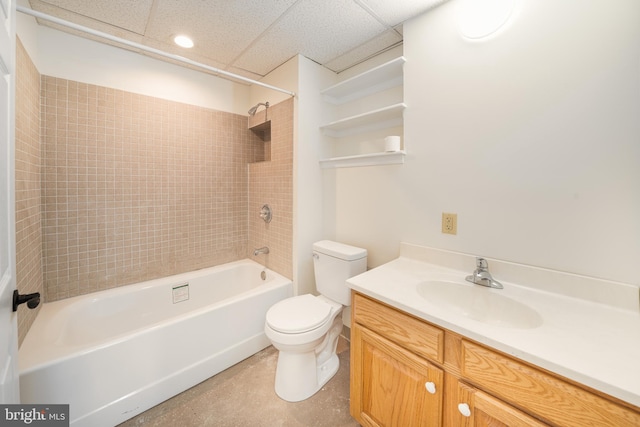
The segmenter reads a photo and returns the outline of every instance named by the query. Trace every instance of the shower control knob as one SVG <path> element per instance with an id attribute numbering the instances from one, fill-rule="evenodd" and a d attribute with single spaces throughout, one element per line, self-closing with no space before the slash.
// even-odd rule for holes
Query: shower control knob
<path id="1" fill-rule="evenodd" d="M 19 305 L 27 302 L 27 307 L 31 309 L 35 309 L 39 305 L 40 301 L 40 293 L 24 294 L 19 294 L 18 290 L 14 290 L 13 295 L 13 312 L 17 311 Z"/>
<path id="2" fill-rule="evenodd" d="M 261 209 L 260 212 L 259 216 L 266 222 L 264 223 L 270 223 L 272 218 L 272 212 L 270 207 L 268 204 L 264 204 Z"/>

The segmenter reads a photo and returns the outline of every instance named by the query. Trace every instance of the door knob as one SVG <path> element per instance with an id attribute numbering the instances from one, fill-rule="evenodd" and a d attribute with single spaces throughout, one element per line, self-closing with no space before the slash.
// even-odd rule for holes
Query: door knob
<path id="1" fill-rule="evenodd" d="M 469 405 L 465 403 L 461 403 L 458 405 L 458 409 L 461 414 L 465 417 L 470 417 L 471 415 L 471 411 Z"/>
<path id="2" fill-rule="evenodd" d="M 17 311 L 19 305 L 27 302 L 27 307 L 31 309 L 35 309 L 39 305 L 40 301 L 40 293 L 23 294 L 19 294 L 18 290 L 14 290 L 13 295 L 13 312 Z"/>
<path id="3" fill-rule="evenodd" d="M 431 394 L 435 394 L 436 392 L 436 387 L 434 382 L 433 382 L 430 381 L 425 383 L 425 387 L 427 391 Z"/>

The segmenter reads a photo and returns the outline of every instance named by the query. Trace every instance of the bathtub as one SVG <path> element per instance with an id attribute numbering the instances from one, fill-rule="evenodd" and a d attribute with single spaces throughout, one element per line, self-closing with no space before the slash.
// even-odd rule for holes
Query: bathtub
<path id="1" fill-rule="evenodd" d="M 293 295 L 293 286 L 290 280 L 250 260 L 244 260 L 210 268 L 44 304 L 19 350 L 20 390 L 22 404 L 69 404 L 71 426 L 114 426 L 193 386 L 267 347 L 270 343 L 263 332 L 266 312 L 274 303 Z M 260 276 L 265 270 L 266 278 Z"/>

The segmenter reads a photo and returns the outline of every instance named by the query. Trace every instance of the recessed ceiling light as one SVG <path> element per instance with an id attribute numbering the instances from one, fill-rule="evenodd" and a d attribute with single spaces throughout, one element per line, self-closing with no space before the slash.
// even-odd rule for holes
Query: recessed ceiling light
<path id="1" fill-rule="evenodd" d="M 194 46 L 194 44 L 192 40 L 188 37 L 184 35 L 179 35 L 174 38 L 174 42 L 178 45 L 185 48 L 190 48 Z"/>
<path id="2" fill-rule="evenodd" d="M 458 7 L 458 23 L 460 31 L 466 38 L 473 39 L 482 39 L 495 33 L 507 24 L 513 14 L 516 4 L 516 0 L 484 0 L 480 2 L 476 0 L 462 0 L 457 3 Z"/>

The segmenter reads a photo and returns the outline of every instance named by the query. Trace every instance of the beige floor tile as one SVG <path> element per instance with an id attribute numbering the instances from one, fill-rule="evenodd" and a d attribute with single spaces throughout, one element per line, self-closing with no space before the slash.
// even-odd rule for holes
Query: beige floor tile
<path id="1" fill-rule="evenodd" d="M 284 401 L 276 395 L 273 386 L 278 352 L 271 346 L 251 357 L 192 388 L 125 422 L 120 427 L 146 426 L 150 427 L 199 426 L 244 427 L 348 427 L 360 426 L 349 414 L 349 346 L 342 338 L 338 350 L 340 361 L 339 371 L 319 392 L 305 401 L 294 403 Z"/>

